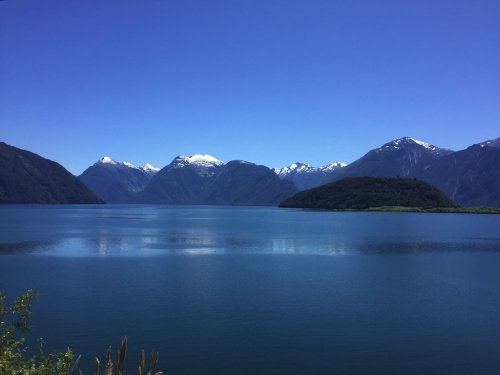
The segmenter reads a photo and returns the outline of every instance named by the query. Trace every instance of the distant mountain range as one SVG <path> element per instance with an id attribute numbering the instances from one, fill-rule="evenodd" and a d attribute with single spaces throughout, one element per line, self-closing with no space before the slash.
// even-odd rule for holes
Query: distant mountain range
<path id="1" fill-rule="evenodd" d="M 330 181 L 334 178 L 336 171 L 346 166 L 347 164 L 340 162 L 334 162 L 321 167 L 313 167 L 301 162 L 297 162 L 285 167 L 271 169 L 282 179 L 293 182 L 299 190 L 304 190 L 312 187 L 321 185 Z"/>
<path id="2" fill-rule="evenodd" d="M 45 159 L 33 153 L 0 142 L 0 203 L 104 203 L 78 179 L 56 162 Z"/>
<path id="3" fill-rule="evenodd" d="M 238 160 L 225 163 L 209 155 L 179 156 L 161 170 L 148 164 L 138 167 L 126 162 L 119 163 L 106 156 L 87 169 L 78 178 L 98 196 L 108 203 L 212 204 L 225 205 L 274 205 L 297 192 L 349 177 L 414 177 L 432 184 L 461 206 L 500 206 L 500 138 L 473 145 L 464 150 L 454 151 L 442 148 L 408 137 L 403 137 L 387 143 L 369 152 L 350 164 L 336 162 L 320 167 L 315 167 L 299 162 L 280 168 L 272 168 Z M 52 188 L 61 187 L 59 183 L 48 181 L 41 187 L 28 181 L 29 190 L 22 182 L 9 195 L 11 202 L 35 201 L 25 190 L 45 191 L 43 202 L 69 202 L 67 198 L 52 194 Z M 7 172 L 3 161 L 0 172 L 0 193 L 5 194 L 14 181 L 26 181 L 21 177 L 23 169 L 10 168 Z M 0 151 L 0 160 L 8 160 L 9 154 L 6 148 L 19 149 L 4 144 Z M 72 186 L 81 193 L 81 184 Z M 93 195 L 88 197 L 89 202 L 97 198 Z M 51 173 L 44 174 L 50 180 Z M 4 198 L 0 202 L 8 201 Z"/>
<path id="4" fill-rule="evenodd" d="M 108 203 L 117 203 L 130 202 L 133 198 L 135 193 L 142 192 L 151 179 L 160 169 L 149 164 L 139 167 L 127 162 L 119 163 L 113 160 L 109 157 L 105 156 L 99 161 L 84 171 L 79 177 L 80 180 L 100 197 Z"/>
<path id="5" fill-rule="evenodd" d="M 189 157 L 185 156 L 178 156 L 168 165 L 162 169 L 150 167 L 136 167 L 129 163 L 119 163 L 107 157 L 88 168 L 79 178 L 108 203 L 144 203 L 167 204 L 201 204 L 224 205 L 276 205 L 282 200 L 297 192 L 297 190 L 292 182 L 282 180 L 268 168 L 244 161 L 232 161 L 226 164 L 210 155 L 194 155 Z"/>
<path id="6" fill-rule="evenodd" d="M 454 151 L 442 148 L 408 137 L 403 137 L 387 143 L 376 149 L 370 151 L 359 159 L 349 164 L 316 178 L 313 184 L 307 173 L 292 173 L 280 175 L 281 178 L 291 180 L 303 190 L 349 177 L 415 177 L 432 184 L 461 206 L 500 206 L 500 138 L 483 142 L 460 151 Z"/>

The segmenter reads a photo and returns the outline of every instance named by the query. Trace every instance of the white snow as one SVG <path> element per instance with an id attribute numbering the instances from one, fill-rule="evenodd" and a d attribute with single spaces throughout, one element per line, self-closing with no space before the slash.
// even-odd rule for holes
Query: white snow
<path id="1" fill-rule="evenodd" d="M 182 168 L 188 166 L 196 167 L 195 168 L 198 174 L 202 176 L 212 176 L 216 172 L 216 168 L 225 164 L 212 156 L 204 154 L 196 154 L 191 156 L 180 156 L 176 157 L 169 167 L 172 168 Z"/>
<path id="2" fill-rule="evenodd" d="M 122 166 L 129 168 L 136 169 L 149 174 L 151 175 L 157 173 L 160 169 L 148 163 L 144 164 L 144 166 L 143 167 L 139 167 L 131 163 L 126 161 L 121 163 L 117 162 L 109 157 L 110 156 L 104 156 L 99 162 L 103 164 L 107 164 L 111 165 Z"/>
<path id="3" fill-rule="evenodd" d="M 108 156 L 104 156 L 100 161 L 101 163 L 110 164 L 118 164 L 115 161 Z"/>
<path id="4" fill-rule="evenodd" d="M 212 156 L 204 154 L 196 154 L 187 158 L 190 164 L 207 165 L 222 165 L 225 164 L 221 161 Z"/>
<path id="5" fill-rule="evenodd" d="M 127 162 L 123 162 L 122 165 L 123 165 L 130 168 L 138 169 L 138 167 L 131 163 Z"/>
<path id="6" fill-rule="evenodd" d="M 435 147 L 425 142 L 411 138 L 410 138 L 412 141 L 428 149 L 433 150 L 435 149 Z"/>
<path id="7" fill-rule="evenodd" d="M 204 154 L 197 154 L 190 156 L 180 156 L 175 159 L 182 165 L 192 165 L 206 167 L 220 166 L 224 164 L 223 162 L 219 160 L 212 156 Z"/>
<path id="8" fill-rule="evenodd" d="M 330 163 L 326 165 L 319 168 L 320 170 L 325 171 L 330 171 L 345 167 L 348 164 L 339 161 L 335 161 L 337 162 Z"/>
<path id="9" fill-rule="evenodd" d="M 160 168 L 154 166 L 148 163 L 147 163 L 143 165 L 142 168 L 145 171 L 152 172 L 156 172 L 160 171 Z"/>
<path id="10" fill-rule="evenodd" d="M 344 167 L 348 164 L 340 162 L 333 162 L 321 167 L 314 167 L 309 165 L 305 163 L 295 162 L 297 163 L 293 163 L 286 167 L 276 168 L 272 168 L 272 171 L 277 174 L 281 179 L 293 173 L 296 174 L 305 174 L 321 172 L 328 172 L 340 168 Z"/>
<path id="11" fill-rule="evenodd" d="M 377 150 L 378 151 L 389 148 L 398 149 L 403 145 L 406 144 L 406 145 L 411 144 L 416 144 L 421 146 L 431 151 L 438 151 L 439 149 L 435 146 L 429 144 L 429 143 L 418 140 L 414 138 L 408 137 L 404 137 L 397 139 L 390 142 L 384 145 L 384 146 Z"/>

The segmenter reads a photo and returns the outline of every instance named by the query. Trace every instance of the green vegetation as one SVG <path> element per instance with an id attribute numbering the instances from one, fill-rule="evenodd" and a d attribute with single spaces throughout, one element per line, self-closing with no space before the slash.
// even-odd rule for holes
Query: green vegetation
<path id="1" fill-rule="evenodd" d="M 70 347 L 63 353 L 56 353 L 44 354 L 43 340 L 39 340 L 38 352 L 32 356 L 28 355 L 29 349 L 26 345 L 24 336 L 29 329 L 29 319 L 33 300 L 37 297 L 37 292 L 30 290 L 14 301 L 10 308 L 5 305 L 6 296 L 0 292 L 0 375 L 61 375 L 84 374 L 79 367 L 80 356 L 76 357 Z M 122 342 L 120 350 L 113 361 L 111 355 L 111 346 L 107 351 L 102 374 L 101 370 L 101 362 L 97 357 L 93 375 L 124 375 L 124 365 L 127 349 L 127 341 L 126 336 Z M 146 357 L 143 349 L 140 354 L 137 375 L 159 375 L 164 373 L 156 371 L 158 364 L 158 353 L 151 353 L 148 363 L 148 369 L 146 369 Z"/>
<path id="2" fill-rule="evenodd" d="M 388 211 L 387 207 L 396 207 L 432 209 L 457 209 L 456 204 L 433 186 L 419 180 L 407 178 L 389 178 L 358 177 L 349 178 L 297 193 L 292 197 L 280 203 L 279 207 L 302 208 L 312 208 L 336 210 L 361 210 L 372 209 Z"/>
<path id="3" fill-rule="evenodd" d="M 435 213 L 453 213 L 476 214 L 500 214 L 500 208 L 488 207 L 484 207 L 462 208 L 458 207 L 454 208 L 430 208 L 412 207 L 390 206 L 384 207 L 374 207 L 363 210 L 363 211 L 386 212 L 412 212 Z"/>

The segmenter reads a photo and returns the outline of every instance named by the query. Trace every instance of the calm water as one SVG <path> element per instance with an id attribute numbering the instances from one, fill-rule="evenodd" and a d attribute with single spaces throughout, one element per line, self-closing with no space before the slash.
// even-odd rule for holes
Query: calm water
<path id="1" fill-rule="evenodd" d="M 461 374 L 500 373 L 500 216 L 447 214 L 373 213 L 331 213 L 269 208 L 133 206 L 0 206 L 0 288 L 12 298 L 29 288 L 35 288 L 43 294 L 34 309 L 32 337 L 44 336 L 48 348 L 63 350 L 67 344 L 83 355 L 83 363 L 89 371 L 94 355 L 102 356 L 109 343 L 116 347 L 125 334 L 130 339 L 129 364 L 135 365 L 138 348 L 159 350 L 161 368 L 171 374 L 325 374 L 340 373 L 401 374 L 446 373 Z"/>

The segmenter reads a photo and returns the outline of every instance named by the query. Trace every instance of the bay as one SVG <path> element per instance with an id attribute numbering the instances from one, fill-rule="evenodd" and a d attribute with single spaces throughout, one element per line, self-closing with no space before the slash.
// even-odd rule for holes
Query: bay
<path id="1" fill-rule="evenodd" d="M 49 349 L 64 350 L 67 345 L 83 355 L 82 364 L 90 372 L 94 356 L 103 356 L 108 344 L 117 347 L 124 334 L 130 341 L 128 364 L 133 369 L 139 348 L 154 349 L 160 351 L 160 367 L 169 374 L 216 374 L 447 373 L 496 373 L 500 367 L 500 215 L 331 212 L 255 207 L 167 206 L 128 205 L 84 206 L 8 205 L 0 207 L 0 288 L 11 299 L 31 287 L 40 291 L 42 297 L 34 304 L 33 327 L 29 337 L 43 336 Z"/>

